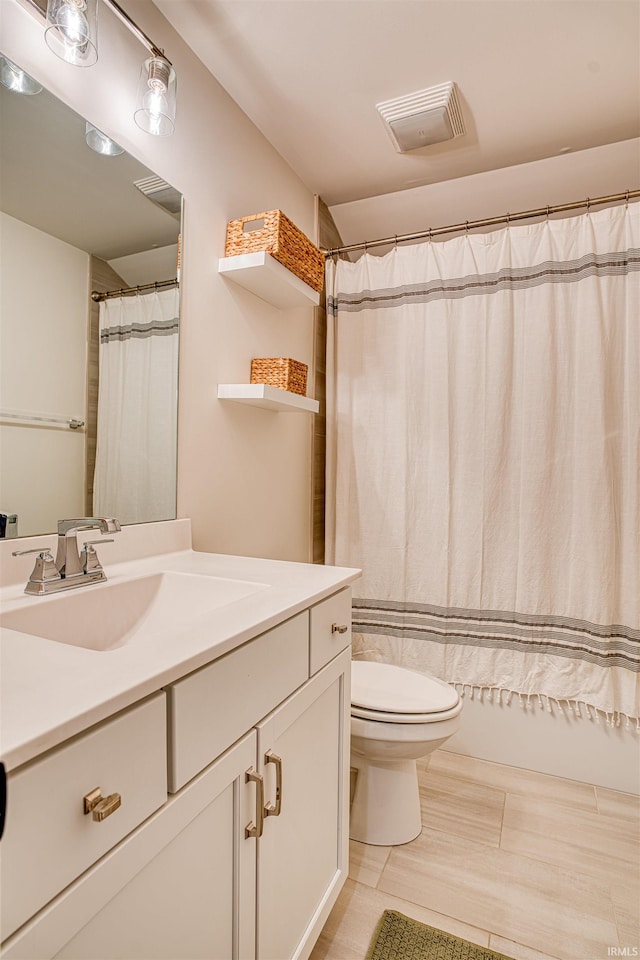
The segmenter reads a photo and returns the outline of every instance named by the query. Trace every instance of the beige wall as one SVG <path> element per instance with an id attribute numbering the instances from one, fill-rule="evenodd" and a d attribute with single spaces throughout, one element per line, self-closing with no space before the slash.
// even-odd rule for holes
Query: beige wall
<path id="1" fill-rule="evenodd" d="M 437 227 L 575 201 L 614 194 L 638 187 L 640 164 L 640 139 L 633 139 L 465 177 L 333 206 L 331 211 L 345 244 L 414 232 Z"/>
<path id="2" fill-rule="evenodd" d="M 175 279 L 177 272 L 178 243 L 149 250 L 110 260 L 109 265 L 123 280 L 125 286 L 133 286 L 151 283 L 158 281 Z"/>
<path id="3" fill-rule="evenodd" d="M 0 212 L 0 403 L 1 409 L 86 419 L 86 341 L 89 259 L 86 253 Z M 19 514 L 18 534 L 27 536 L 54 529 L 58 518 L 84 514 L 85 453 L 83 432 L 55 426 L 24 426 L 0 424 L 0 512 Z"/>
<path id="4" fill-rule="evenodd" d="M 280 207 L 308 235 L 313 235 L 314 197 L 149 2 L 128 0 L 126 10 L 174 63 L 178 77 L 178 113 L 175 135 L 165 140 L 141 132 L 132 121 L 139 68 L 147 52 L 104 6 L 100 11 L 99 62 L 90 69 L 73 68 L 57 59 L 45 46 L 40 22 L 16 3 L 2 3 L 2 50 L 66 102 L 184 194 L 183 267 L 182 273 L 178 498 L 179 517 L 191 516 L 196 549 L 301 560 L 310 559 L 311 416 L 277 414 L 216 400 L 217 382 L 248 382 L 252 356 L 291 356 L 313 366 L 313 308 L 280 312 L 218 276 L 217 259 L 224 254 L 225 226 L 230 218 Z"/>

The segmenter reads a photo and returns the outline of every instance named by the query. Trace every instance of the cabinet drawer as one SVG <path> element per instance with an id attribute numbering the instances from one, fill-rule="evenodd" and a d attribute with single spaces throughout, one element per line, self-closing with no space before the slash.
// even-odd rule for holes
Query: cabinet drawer
<path id="1" fill-rule="evenodd" d="M 158 694 L 109 720 L 8 776 L 6 826 L 0 849 L 2 940 L 6 937 L 164 803 L 167 798 L 166 771 L 166 714 L 164 693 Z M 99 786 L 103 796 L 119 793 L 122 805 L 102 821 L 94 821 L 93 816 L 84 812 L 84 796 Z"/>
<path id="2" fill-rule="evenodd" d="M 289 695 L 308 678 L 309 646 L 309 619 L 305 611 L 181 680 L 167 687 L 169 719 L 169 791 L 176 792 Z"/>
<path id="3" fill-rule="evenodd" d="M 351 588 L 347 587 L 334 595 L 312 607 L 310 613 L 310 675 L 314 674 L 351 643 Z M 340 632 L 337 628 L 347 627 L 346 632 Z"/>

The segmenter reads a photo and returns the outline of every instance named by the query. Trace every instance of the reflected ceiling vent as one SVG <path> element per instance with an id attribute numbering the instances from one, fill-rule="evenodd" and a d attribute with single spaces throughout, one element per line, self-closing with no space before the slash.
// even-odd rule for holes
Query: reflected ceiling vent
<path id="1" fill-rule="evenodd" d="M 179 219 L 181 214 L 181 194 L 174 188 L 161 178 L 157 176 L 151 176 L 134 182 L 134 186 L 138 188 L 144 195 L 170 213 L 175 217 Z"/>
<path id="2" fill-rule="evenodd" d="M 455 83 L 448 82 L 375 105 L 397 151 L 402 153 L 462 136 L 465 132 L 462 116 L 457 96 Z"/>

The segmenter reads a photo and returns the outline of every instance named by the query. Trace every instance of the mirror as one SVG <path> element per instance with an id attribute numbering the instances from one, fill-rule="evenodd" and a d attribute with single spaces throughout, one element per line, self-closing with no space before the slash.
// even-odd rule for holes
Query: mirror
<path id="1" fill-rule="evenodd" d="M 87 122 L 46 90 L 34 95 L 16 94 L 0 83 L 0 167 L 2 174 L 0 201 L 0 345 L 0 536 L 29 536 L 53 532 L 58 519 L 94 515 L 114 516 L 125 524 L 175 518 L 177 397 L 178 275 L 181 198 L 177 191 L 130 155 L 106 156 L 90 150 L 85 141 Z M 90 295 L 138 287 L 145 289 L 96 301 Z"/>

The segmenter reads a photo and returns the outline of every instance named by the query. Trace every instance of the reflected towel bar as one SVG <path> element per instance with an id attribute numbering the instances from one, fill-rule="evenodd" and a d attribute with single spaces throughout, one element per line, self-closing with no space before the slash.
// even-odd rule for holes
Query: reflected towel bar
<path id="1" fill-rule="evenodd" d="M 0 421 L 7 421 L 19 423 L 65 426 L 73 430 L 78 430 L 85 426 L 85 422 L 82 418 L 58 416 L 17 411 L 0 411 Z"/>

